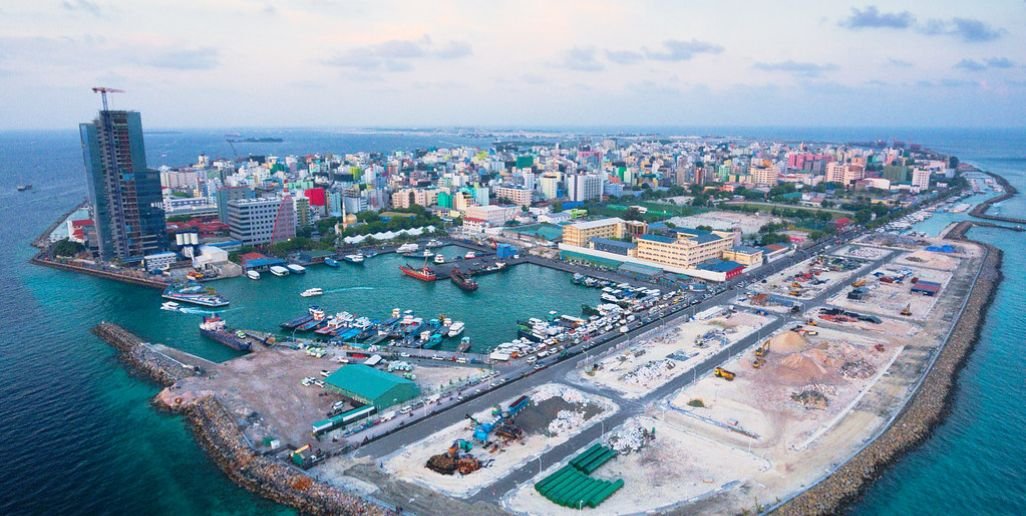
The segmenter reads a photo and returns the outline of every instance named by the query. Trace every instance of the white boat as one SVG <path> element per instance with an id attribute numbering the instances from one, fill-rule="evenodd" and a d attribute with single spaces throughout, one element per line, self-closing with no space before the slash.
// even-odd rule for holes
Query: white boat
<path id="1" fill-rule="evenodd" d="M 473 251 L 469 251 L 465 254 L 464 258 L 467 259 L 472 259 L 476 258 L 476 255 Z"/>
<path id="2" fill-rule="evenodd" d="M 300 293 L 300 296 L 305 297 L 310 297 L 323 295 L 323 290 L 320 288 L 310 288 Z"/>
<path id="3" fill-rule="evenodd" d="M 464 327 L 465 327 L 464 323 L 460 321 L 457 321 L 452 323 L 447 334 L 449 338 L 450 337 L 456 337 L 460 335 L 464 331 Z"/>
<path id="4" fill-rule="evenodd" d="M 415 243 L 409 243 L 399 246 L 395 251 L 400 254 L 405 254 L 414 252 L 419 249 L 419 245 Z"/>
<path id="5" fill-rule="evenodd" d="M 276 265 L 269 268 L 270 272 L 275 275 L 281 277 L 289 275 L 289 269 L 281 266 Z"/>
<path id="6" fill-rule="evenodd" d="M 442 242 L 439 241 L 435 239 L 432 239 L 427 242 L 426 247 L 432 248 L 437 247 L 443 246 Z"/>
<path id="7" fill-rule="evenodd" d="M 261 275 L 258 271 L 254 270 L 246 271 L 246 275 L 249 279 L 253 280 L 257 280 L 261 279 Z"/>
<path id="8" fill-rule="evenodd" d="M 445 257 L 441 254 L 436 254 L 433 260 L 435 264 L 444 264 L 446 260 L 445 261 Z"/>
<path id="9" fill-rule="evenodd" d="M 430 258 L 430 257 L 434 256 L 435 253 L 434 253 L 428 249 L 424 249 L 424 250 L 419 256 L 426 258 Z"/>
<path id="10" fill-rule="evenodd" d="M 288 264 L 287 266 L 288 270 L 292 273 L 299 274 L 305 274 L 306 270 L 303 266 L 296 264 Z"/>
<path id="11" fill-rule="evenodd" d="M 161 310 L 176 311 L 180 308 L 180 304 L 172 301 L 168 301 L 161 304 Z"/>
<path id="12" fill-rule="evenodd" d="M 357 264 L 362 263 L 365 258 L 362 254 L 351 254 L 345 256 L 344 259 L 352 263 Z"/>

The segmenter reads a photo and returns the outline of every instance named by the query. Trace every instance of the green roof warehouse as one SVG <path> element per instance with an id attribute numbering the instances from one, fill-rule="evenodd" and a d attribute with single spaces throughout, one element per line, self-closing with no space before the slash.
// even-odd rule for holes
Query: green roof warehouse
<path id="1" fill-rule="evenodd" d="M 416 398 L 421 393 L 417 384 L 410 380 L 360 364 L 350 364 L 340 368 L 325 379 L 325 383 L 345 396 L 361 403 L 374 405 L 379 411 L 391 406 Z"/>

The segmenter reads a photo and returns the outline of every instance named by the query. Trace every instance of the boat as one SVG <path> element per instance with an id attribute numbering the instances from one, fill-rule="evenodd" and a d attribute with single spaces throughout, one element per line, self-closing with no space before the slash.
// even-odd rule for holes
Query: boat
<path id="1" fill-rule="evenodd" d="M 434 260 L 433 260 L 435 264 L 443 264 L 446 262 L 445 257 L 441 254 L 437 254 L 434 256 Z"/>
<path id="2" fill-rule="evenodd" d="M 428 249 L 424 249 L 422 253 L 419 256 L 426 258 L 430 258 L 436 254 L 434 253 Z"/>
<path id="3" fill-rule="evenodd" d="M 373 250 L 369 250 L 362 253 L 363 254 L 365 259 L 369 259 L 374 257 L 378 255 L 379 254 L 375 251 Z"/>
<path id="4" fill-rule="evenodd" d="M 296 264 L 287 264 L 287 268 L 291 273 L 298 274 L 305 274 L 306 270 L 303 266 Z"/>
<path id="5" fill-rule="evenodd" d="M 453 338 L 459 336 L 463 332 L 465 328 L 465 324 L 460 321 L 454 321 L 450 327 L 447 333 L 448 337 Z"/>
<path id="6" fill-rule="evenodd" d="M 464 259 L 472 259 L 476 258 L 476 256 L 475 252 L 471 251 L 469 251 L 464 255 Z"/>
<path id="7" fill-rule="evenodd" d="M 289 275 L 289 269 L 281 266 L 276 265 L 269 268 L 271 273 L 277 276 L 282 277 Z"/>
<path id="8" fill-rule="evenodd" d="M 199 326 L 201 335 L 238 351 L 250 351 L 251 345 L 246 339 L 245 333 L 241 331 L 232 331 L 226 328 L 225 321 L 215 314 L 204 318 L 202 323 Z"/>
<path id="9" fill-rule="evenodd" d="M 175 301 L 180 301 L 208 307 L 219 307 L 228 305 L 230 300 L 220 295 L 213 289 L 206 288 L 198 283 L 191 281 L 183 284 L 172 284 L 167 287 L 162 294 L 162 297 Z"/>
<path id="10" fill-rule="evenodd" d="M 477 290 L 479 286 L 477 282 L 473 280 L 470 276 L 465 274 L 458 268 L 453 268 L 450 274 L 451 281 L 461 289 L 468 292 L 472 292 Z"/>
<path id="11" fill-rule="evenodd" d="M 426 247 L 431 248 L 439 247 L 443 245 L 443 243 L 435 239 L 430 239 L 425 245 Z"/>
<path id="12" fill-rule="evenodd" d="M 246 272 L 246 276 L 250 279 L 253 280 L 257 280 L 261 279 L 261 275 L 258 271 L 254 270 L 250 270 Z"/>
<path id="13" fill-rule="evenodd" d="M 340 265 L 339 261 L 334 258 L 329 257 L 325 258 L 324 263 L 330 267 L 336 268 L 340 266 Z"/>
<path id="14" fill-rule="evenodd" d="M 460 342 L 459 346 L 457 348 L 457 352 L 463 353 L 469 350 L 471 345 L 471 341 L 470 337 L 463 337 Z"/>
<path id="15" fill-rule="evenodd" d="M 30 184 L 19 184 L 17 185 L 17 189 L 19 192 L 23 192 L 32 189 L 32 184 L 28 183 Z"/>
<path id="16" fill-rule="evenodd" d="M 176 311 L 180 308 L 180 304 L 172 301 L 168 301 L 161 304 L 161 310 Z"/>
<path id="17" fill-rule="evenodd" d="M 300 294 L 300 296 L 305 297 L 311 297 L 323 295 L 323 289 L 314 287 L 316 288 L 311 288 L 307 289 Z"/>
<path id="18" fill-rule="evenodd" d="M 359 253 L 354 254 L 344 255 L 344 260 L 350 263 L 357 264 L 362 264 L 365 258 L 363 254 Z"/>
<path id="19" fill-rule="evenodd" d="M 396 253 L 401 254 L 406 254 L 415 252 L 419 249 L 419 245 L 415 243 L 407 243 L 400 246 L 396 249 Z"/>
<path id="20" fill-rule="evenodd" d="M 431 282 L 437 280 L 437 274 L 425 264 L 422 268 L 414 268 L 408 265 L 400 265 L 399 269 L 406 275 L 422 281 Z"/>

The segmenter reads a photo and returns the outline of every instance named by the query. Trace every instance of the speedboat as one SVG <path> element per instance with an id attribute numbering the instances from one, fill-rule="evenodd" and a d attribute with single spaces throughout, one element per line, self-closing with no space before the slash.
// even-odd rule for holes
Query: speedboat
<path id="1" fill-rule="evenodd" d="M 289 269 L 278 265 L 269 267 L 270 272 L 275 275 L 281 277 L 289 275 Z"/>
<path id="2" fill-rule="evenodd" d="M 447 334 L 449 338 L 450 337 L 457 337 L 463 332 L 465 327 L 464 323 L 460 321 L 457 321 L 452 323 Z"/>
<path id="3" fill-rule="evenodd" d="M 441 254 L 436 254 L 433 260 L 435 264 L 444 264 L 446 260 L 445 261 L 445 257 Z"/>
<path id="4" fill-rule="evenodd" d="M 408 243 L 400 246 L 396 249 L 396 253 L 402 254 L 413 253 L 419 249 L 419 245 L 415 243 Z"/>
<path id="5" fill-rule="evenodd" d="M 310 288 L 299 294 L 303 297 L 311 297 L 323 295 L 323 290 L 320 288 Z"/>
<path id="6" fill-rule="evenodd" d="M 465 259 L 472 259 L 476 258 L 476 254 L 472 251 L 468 251 L 464 256 Z"/>
<path id="7" fill-rule="evenodd" d="M 435 253 L 434 253 L 428 249 L 424 249 L 424 250 L 420 256 L 427 258 L 433 257 Z"/>
<path id="8" fill-rule="evenodd" d="M 261 275 L 258 271 L 254 270 L 250 270 L 246 272 L 246 276 L 250 279 L 253 280 L 257 280 L 261 279 Z"/>
<path id="9" fill-rule="evenodd" d="M 180 309 L 180 304 L 176 302 L 170 301 L 166 301 L 160 306 L 161 310 L 176 311 Z"/>

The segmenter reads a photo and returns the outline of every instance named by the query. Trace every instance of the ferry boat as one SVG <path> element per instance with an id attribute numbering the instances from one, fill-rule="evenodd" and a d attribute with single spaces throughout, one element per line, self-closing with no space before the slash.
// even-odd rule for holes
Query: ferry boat
<path id="1" fill-rule="evenodd" d="M 443 264 L 446 262 L 445 257 L 441 254 L 437 254 L 434 256 L 434 260 L 433 260 L 435 264 Z"/>
<path id="2" fill-rule="evenodd" d="M 471 345 L 471 341 L 470 337 L 463 337 L 460 342 L 459 346 L 457 348 L 457 352 L 463 353 L 469 350 Z"/>
<path id="3" fill-rule="evenodd" d="M 249 351 L 251 348 L 251 344 L 245 340 L 246 334 L 241 331 L 232 331 L 226 328 L 226 322 L 215 314 L 204 318 L 202 323 L 199 326 L 201 335 L 238 351 Z"/>
<path id="4" fill-rule="evenodd" d="M 172 301 L 168 301 L 161 304 L 161 310 L 176 311 L 180 308 L 180 304 Z"/>
<path id="5" fill-rule="evenodd" d="M 329 257 L 325 258 L 324 263 L 330 267 L 334 268 L 338 268 L 340 265 L 339 261 L 334 258 Z"/>
<path id="6" fill-rule="evenodd" d="M 451 324 L 447 333 L 448 337 L 453 338 L 459 336 L 463 332 L 465 328 L 465 324 L 460 321 L 456 321 Z"/>
<path id="7" fill-rule="evenodd" d="M 428 267 L 426 265 L 421 268 L 414 268 L 408 265 L 400 265 L 399 269 L 406 275 L 422 281 L 431 282 L 437 280 L 437 275 Z"/>
<path id="8" fill-rule="evenodd" d="M 261 275 L 258 271 L 254 270 L 250 270 L 246 272 L 246 276 L 250 279 L 253 280 L 257 280 L 261 279 Z"/>
<path id="9" fill-rule="evenodd" d="M 344 258 L 347 262 L 355 264 L 362 264 L 365 258 L 362 254 L 358 253 L 356 254 L 352 254 L 344 256 Z"/>
<path id="10" fill-rule="evenodd" d="M 435 239 L 430 239 L 425 246 L 429 248 L 439 247 L 443 245 L 443 243 Z"/>
<path id="11" fill-rule="evenodd" d="M 276 265 L 269 268 L 271 273 L 277 276 L 282 277 L 289 275 L 289 269 L 281 266 Z"/>
<path id="12" fill-rule="evenodd" d="M 471 251 L 469 251 L 464 255 L 464 259 L 472 259 L 476 258 L 476 256 L 475 252 Z"/>
<path id="13" fill-rule="evenodd" d="M 400 246 L 396 249 L 396 253 L 401 254 L 406 254 L 415 252 L 419 249 L 419 245 L 415 243 L 408 243 Z"/>
<path id="14" fill-rule="evenodd" d="M 189 282 L 184 284 L 173 284 L 168 286 L 163 292 L 162 297 L 175 301 L 180 301 L 208 307 L 219 307 L 229 305 L 229 300 L 218 294 L 213 289 L 209 289 L 195 282 Z"/>
<path id="15" fill-rule="evenodd" d="M 311 297 L 323 295 L 323 289 L 314 287 L 316 288 L 311 288 L 307 289 L 300 294 L 300 296 L 305 297 Z"/>
<path id="16" fill-rule="evenodd" d="M 287 267 L 290 272 L 296 274 L 305 274 L 306 270 L 303 266 L 296 264 L 288 264 Z"/>
<path id="17" fill-rule="evenodd" d="M 470 278 L 470 276 L 466 275 L 458 268 L 453 268 L 450 274 L 451 281 L 461 289 L 468 292 L 472 292 L 477 290 L 479 286 L 477 282 Z"/>

